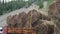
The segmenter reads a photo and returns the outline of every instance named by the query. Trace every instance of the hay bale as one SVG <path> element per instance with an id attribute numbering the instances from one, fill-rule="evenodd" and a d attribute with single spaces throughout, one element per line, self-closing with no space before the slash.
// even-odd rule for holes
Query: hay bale
<path id="1" fill-rule="evenodd" d="M 47 16 L 43 14 L 42 15 L 42 19 L 40 20 L 44 20 L 51 21 L 51 17 Z"/>
<path id="2" fill-rule="evenodd" d="M 54 19 L 60 19 L 60 15 L 59 17 L 60 13 L 60 3 L 56 2 L 52 4 L 49 6 L 49 11 L 48 12 L 49 16 L 53 18 Z"/>
<path id="3" fill-rule="evenodd" d="M 41 13 L 37 12 L 38 11 L 34 9 L 30 11 L 29 11 L 27 15 L 27 17 L 26 28 L 30 28 L 30 24 L 31 14 L 32 16 L 32 23 L 39 19 L 40 14 Z"/>
<path id="4" fill-rule="evenodd" d="M 59 28 L 60 30 L 60 0 L 57 0 L 56 2 L 51 5 L 50 4 L 48 15 L 49 13 L 49 16 L 53 19 L 55 24 L 56 24 L 57 27 L 56 28 L 58 27 L 57 31 Z M 59 31 L 57 32 L 56 33 L 56 34 L 60 33 Z M 56 29 L 55 28 L 55 30 L 56 30 Z"/>
<path id="5" fill-rule="evenodd" d="M 11 18 L 12 18 L 10 14 L 7 18 L 7 21 L 8 27 L 11 27 Z"/>
<path id="6" fill-rule="evenodd" d="M 18 17 L 18 27 L 22 28 L 23 27 L 25 26 L 27 19 L 26 21 L 27 17 L 27 14 L 24 12 L 23 12 L 19 14 Z"/>
<path id="7" fill-rule="evenodd" d="M 32 19 L 32 23 L 39 19 L 40 18 L 42 18 L 42 14 L 37 11 L 37 10 L 34 9 L 28 12 L 28 19 L 30 19 L 30 15 L 32 15 Z M 32 11 L 32 14 L 31 13 Z"/>
<path id="8" fill-rule="evenodd" d="M 7 19 L 7 23 L 9 27 L 17 27 L 21 28 L 25 26 L 27 17 L 27 14 L 24 12 L 23 12 L 18 15 L 8 16 Z"/>
<path id="9" fill-rule="evenodd" d="M 60 3 L 60 0 L 56 0 L 57 3 Z"/>
<path id="10" fill-rule="evenodd" d="M 7 19 L 7 23 L 9 27 L 17 27 L 16 23 L 17 25 L 17 20 L 16 16 L 18 15 L 14 15 L 12 16 L 8 16 Z"/>
<path id="11" fill-rule="evenodd" d="M 36 25 L 38 26 L 33 27 L 36 31 L 37 29 L 38 34 L 54 34 L 54 23 L 50 21 L 44 20 L 40 20 L 40 24 Z M 38 21 L 38 23 L 39 23 L 39 22 Z M 53 24 L 52 25 L 52 23 L 53 23 Z"/>
<path id="12" fill-rule="evenodd" d="M 17 26 L 18 24 L 18 15 L 14 15 L 14 19 L 12 20 L 15 21 L 11 23 L 13 24 L 14 23 L 13 27 L 19 27 Z"/>
<path id="13" fill-rule="evenodd" d="M 29 11 L 27 15 L 27 19 L 26 26 L 25 28 L 29 28 L 30 26 L 30 22 L 31 16 L 32 14 L 32 25 L 37 25 L 37 22 L 41 22 L 38 20 L 49 20 L 47 21 L 51 20 L 51 18 L 43 14 L 42 14 L 36 10 L 34 9 L 30 11 Z"/>

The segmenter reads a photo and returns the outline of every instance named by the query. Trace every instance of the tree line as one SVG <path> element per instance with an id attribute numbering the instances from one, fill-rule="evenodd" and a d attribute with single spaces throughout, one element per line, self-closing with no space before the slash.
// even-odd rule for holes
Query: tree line
<path id="1" fill-rule="evenodd" d="M 3 15 L 5 13 L 10 12 L 14 10 L 19 9 L 25 6 L 25 7 L 29 7 L 32 3 L 36 2 L 37 6 L 38 4 L 41 9 L 43 6 L 43 2 L 46 0 L 30 0 L 26 1 L 22 0 L 14 0 L 9 2 L 5 2 L 4 4 L 4 0 L 3 0 L 2 4 L 0 0 L 0 15 Z"/>
<path id="2" fill-rule="evenodd" d="M 2 4 L 0 0 L 0 15 L 4 14 L 5 13 L 10 12 L 14 10 L 19 9 L 25 6 L 26 6 L 27 2 L 29 7 L 35 0 L 31 1 L 33 0 L 23 1 L 25 0 L 14 0 L 9 2 L 5 2 L 4 4 L 4 0 L 3 0 Z"/>

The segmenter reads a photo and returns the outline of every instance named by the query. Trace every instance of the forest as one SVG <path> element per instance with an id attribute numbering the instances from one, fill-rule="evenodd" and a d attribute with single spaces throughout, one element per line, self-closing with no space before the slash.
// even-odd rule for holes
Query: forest
<path id="1" fill-rule="evenodd" d="M 27 0 L 29 1 L 21 0 L 13 0 L 9 2 L 5 2 L 4 0 L 1 2 L 0 0 L 0 15 L 3 15 L 4 13 L 8 13 L 14 10 L 20 9 L 21 8 L 25 6 L 26 8 L 29 7 L 32 3 L 36 2 L 36 4 L 40 7 L 38 8 L 43 8 L 43 3 L 44 1 L 48 1 L 48 5 L 49 4 L 54 0 Z M 28 6 L 27 7 L 27 5 L 28 5 Z"/>

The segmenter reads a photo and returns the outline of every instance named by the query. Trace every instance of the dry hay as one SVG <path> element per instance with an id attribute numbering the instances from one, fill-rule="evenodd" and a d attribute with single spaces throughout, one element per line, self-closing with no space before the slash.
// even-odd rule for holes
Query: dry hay
<path id="1" fill-rule="evenodd" d="M 34 26 L 33 28 L 37 30 L 38 34 L 54 34 L 54 23 L 51 21 L 44 20 L 40 20 L 40 22 L 38 22 L 39 24 Z"/>
<path id="2" fill-rule="evenodd" d="M 41 13 L 34 9 L 28 12 L 27 14 L 25 12 L 19 13 L 19 15 L 13 15 L 13 16 L 9 16 L 7 17 L 7 23 L 9 27 L 16 27 L 16 28 L 30 28 L 30 19 L 32 14 L 32 24 L 31 24 L 32 28 L 34 28 L 35 30 L 37 30 L 38 33 L 40 32 L 40 34 L 47 34 L 47 32 L 49 32 L 48 34 L 50 33 L 50 34 L 53 33 L 53 32 L 50 31 L 54 31 L 53 27 L 54 28 L 54 24 L 50 23 L 51 19 L 49 16 L 45 16 L 44 14 L 41 14 Z M 52 24 L 52 25 L 51 24 Z M 48 27 L 48 28 L 47 28 Z M 51 33 L 50 32 L 51 32 Z"/>
<path id="3" fill-rule="evenodd" d="M 29 28 L 30 26 L 30 19 L 32 18 L 32 23 L 39 19 L 40 13 L 36 11 L 38 10 L 32 10 L 30 11 L 29 11 L 27 15 L 27 19 L 26 28 Z M 31 16 L 32 14 L 32 17 Z"/>
<path id="4" fill-rule="evenodd" d="M 27 19 L 26 14 L 27 13 L 22 12 L 22 13 L 18 15 L 8 16 L 7 19 L 7 24 L 11 27 L 22 27 L 24 25 L 21 25 L 26 23 L 26 17 Z"/>
<path id="5" fill-rule="evenodd" d="M 29 11 L 27 15 L 25 12 L 19 13 L 19 15 L 15 15 L 11 16 L 11 15 L 7 17 L 7 24 L 9 25 L 10 23 L 11 26 L 22 27 L 29 27 L 30 25 L 30 19 L 31 17 L 30 16 L 32 15 L 32 24 L 36 24 L 37 26 L 37 22 L 40 22 L 40 20 L 46 20 L 50 21 L 51 20 L 50 17 L 46 16 L 45 15 L 38 12 L 38 11 L 34 9 L 30 11 Z M 32 14 L 31 13 L 32 11 Z"/>
<path id="6" fill-rule="evenodd" d="M 27 19 L 26 21 L 27 15 L 25 12 L 23 12 L 19 14 L 18 17 L 18 27 L 20 27 L 20 28 L 25 26 Z"/>
<path id="7" fill-rule="evenodd" d="M 60 0 L 57 0 L 56 2 L 49 6 L 49 11 L 48 11 L 49 17 L 51 17 L 56 25 L 57 27 L 56 28 L 58 27 L 58 29 L 57 28 L 58 32 L 55 33 L 58 34 L 59 33 L 60 34 L 60 32 L 59 31 L 60 31 Z M 59 29 L 59 30 L 58 29 Z"/>
<path id="8" fill-rule="evenodd" d="M 58 2 L 57 2 L 53 3 L 53 4 L 49 6 L 49 11 L 48 12 L 49 16 L 53 18 L 54 19 L 60 19 L 60 15 L 59 17 L 60 13 L 60 3 Z"/>

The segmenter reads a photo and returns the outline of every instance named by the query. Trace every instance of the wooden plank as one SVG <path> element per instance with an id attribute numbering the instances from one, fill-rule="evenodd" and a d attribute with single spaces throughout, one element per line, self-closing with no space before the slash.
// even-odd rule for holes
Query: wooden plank
<path id="1" fill-rule="evenodd" d="M 35 30 L 30 28 L 31 29 L 27 29 L 15 28 L 8 28 L 8 33 L 19 33 L 28 34 L 28 32 L 30 32 L 34 34 L 36 34 L 36 31 Z"/>

